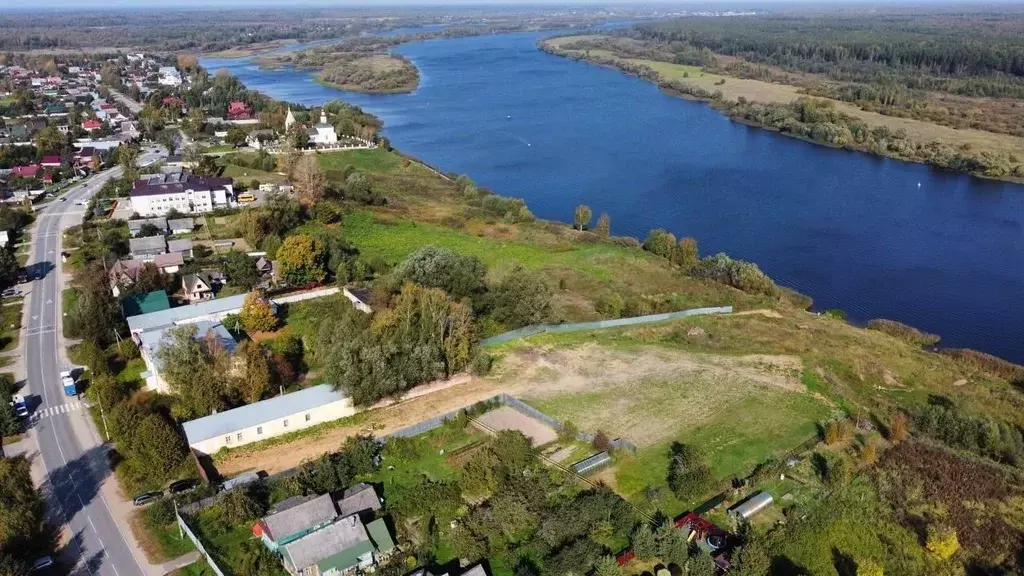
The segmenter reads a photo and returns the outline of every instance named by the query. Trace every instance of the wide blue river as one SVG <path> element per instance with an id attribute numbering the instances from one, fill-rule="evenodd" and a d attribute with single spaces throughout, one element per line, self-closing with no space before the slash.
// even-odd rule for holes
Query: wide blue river
<path id="1" fill-rule="evenodd" d="M 778 282 L 814 297 L 816 308 L 841 308 L 856 322 L 881 317 L 895 319 L 941 335 L 945 346 L 971 347 L 1024 363 L 1024 186 L 988 181 L 863 154 L 817 146 L 732 122 L 703 104 L 668 96 L 651 84 L 618 72 L 549 55 L 534 48 L 540 32 L 505 35 L 430 41 L 400 46 L 396 51 L 412 59 L 420 69 L 422 84 L 415 93 L 403 95 L 363 95 L 322 87 L 302 71 L 262 71 L 245 59 L 200 61 L 209 71 L 226 68 L 251 88 L 281 99 L 314 106 L 338 98 L 358 105 L 384 119 L 386 135 L 395 146 L 447 171 L 463 173 L 503 195 L 523 197 L 538 217 L 570 221 L 574 206 L 583 203 L 610 215 L 613 233 L 642 237 L 657 226 L 698 239 L 702 254 L 723 252 L 756 262 Z"/>

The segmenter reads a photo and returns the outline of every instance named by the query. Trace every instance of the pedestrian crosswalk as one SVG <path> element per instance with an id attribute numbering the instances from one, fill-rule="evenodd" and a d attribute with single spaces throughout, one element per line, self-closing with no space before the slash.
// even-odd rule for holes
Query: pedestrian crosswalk
<path id="1" fill-rule="evenodd" d="M 70 402 L 46 407 L 40 407 L 31 415 L 35 419 L 39 419 L 52 417 L 64 414 L 68 414 L 88 407 L 85 402 L 77 401 Z"/>

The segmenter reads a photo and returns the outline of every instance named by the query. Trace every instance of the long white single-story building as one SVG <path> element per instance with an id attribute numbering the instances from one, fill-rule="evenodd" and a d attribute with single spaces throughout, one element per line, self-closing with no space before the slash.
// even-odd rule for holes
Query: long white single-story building
<path id="1" fill-rule="evenodd" d="M 355 414 L 357 410 L 349 397 L 345 393 L 333 390 L 327 383 L 305 389 L 183 423 L 183 428 L 190 448 L 200 455 L 214 454 L 223 448 L 232 448 L 264 440 L 327 422 L 338 420 Z"/>

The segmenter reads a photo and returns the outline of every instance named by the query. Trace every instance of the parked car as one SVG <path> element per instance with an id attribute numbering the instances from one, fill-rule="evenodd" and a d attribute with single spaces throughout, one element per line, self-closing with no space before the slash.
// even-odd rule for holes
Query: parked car
<path id="1" fill-rule="evenodd" d="M 60 197 L 59 200 L 60 202 L 64 202 L 66 201 L 66 197 Z"/>
<path id="2" fill-rule="evenodd" d="M 14 407 L 16 415 L 20 418 L 26 418 L 29 416 L 29 412 L 26 400 L 21 394 L 16 394 L 12 396 L 11 405 Z"/>
<path id="3" fill-rule="evenodd" d="M 45 569 L 50 567 L 54 565 L 53 559 L 49 556 L 43 556 L 35 561 L 31 567 L 31 571 L 33 572 Z"/>
<path id="4" fill-rule="evenodd" d="M 22 292 L 20 290 L 13 288 L 8 288 L 3 291 L 0 295 L 5 299 L 10 298 L 14 298 L 22 296 Z"/>
<path id="5" fill-rule="evenodd" d="M 195 488 L 200 483 L 194 479 L 183 479 L 171 483 L 168 488 L 168 492 L 171 494 L 178 494 Z"/>
<path id="6" fill-rule="evenodd" d="M 136 506 L 142 506 L 163 497 L 163 491 L 154 491 L 152 492 L 147 492 L 139 495 L 134 498 L 133 503 Z"/>

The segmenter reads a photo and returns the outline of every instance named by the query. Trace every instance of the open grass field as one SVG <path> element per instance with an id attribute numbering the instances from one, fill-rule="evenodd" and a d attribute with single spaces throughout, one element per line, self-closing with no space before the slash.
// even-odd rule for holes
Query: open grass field
<path id="1" fill-rule="evenodd" d="M 788 103 L 802 96 L 800 87 L 757 80 L 729 77 L 704 72 L 700 67 L 633 58 L 621 58 L 606 50 L 590 50 L 591 54 L 647 66 L 658 72 L 664 79 L 684 82 L 713 92 L 719 89 L 727 100 L 737 100 L 742 97 L 750 101 L 769 103 Z M 903 128 L 912 140 L 923 142 L 936 140 L 953 144 L 969 144 L 974 150 L 982 151 L 986 150 L 1019 154 L 1024 148 L 1024 138 L 972 129 L 958 129 L 913 119 L 890 116 L 863 110 L 849 103 L 833 100 L 837 108 L 848 115 L 859 118 L 871 127 L 886 126 L 894 130 Z M 556 47 L 583 38 L 577 35 L 549 40 L 549 44 Z M 725 84 L 717 84 L 724 79 Z"/>
<path id="2" fill-rule="evenodd" d="M 359 171 L 375 173 L 388 173 L 397 171 L 403 167 L 403 160 L 398 154 L 379 148 L 373 149 L 359 149 L 317 154 L 318 165 L 326 171 L 341 170 L 350 165 Z"/>
<path id="3" fill-rule="evenodd" d="M 345 216 L 343 227 L 346 239 L 369 257 L 380 257 L 395 264 L 420 247 L 430 244 L 447 248 L 461 254 L 476 255 L 487 265 L 492 276 L 499 276 L 516 264 L 531 269 L 541 270 L 552 280 L 562 281 L 565 288 L 556 292 L 553 304 L 558 317 L 568 320 L 596 319 L 593 302 L 612 291 L 640 295 L 662 295 L 671 298 L 677 309 L 730 304 L 740 308 L 752 308 L 770 305 L 767 300 L 682 275 L 663 260 L 644 251 L 605 243 L 575 244 L 551 238 L 536 240 L 529 230 L 508 227 L 506 236 L 499 236 L 492 230 L 478 234 L 433 224 L 390 218 L 367 211 L 355 211 Z"/>
<path id="4" fill-rule="evenodd" d="M 833 411 L 827 400 L 807 389 L 800 381 L 801 361 L 795 357 L 754 355 L 730 357 L 681 354 L 663 348 L 642 346 L 601 347 L 574 343 L 563 348 L 548 337 L 543 345 L 532 347 L 525 343 L 512 345 L 503 359 L 502 373 L 522 373 L 522 378 L 547 381 L 533 387 L 524 397 L 532 405 L 561 421 L 570 421 L 587 432 L 603 431 L 608 437 L 625 437 L 639 446 L 636 456 L 620 455 L 614 469 L 599 476 L 626 497 L 641 505 L 649 490 L 665 489 L 659 506 L 665 513 L 678 514 L 700 502 L 680 502 L 668 493 L 666 478 L 671 443 L 677 441 L 701 447 L 708 455 L 714 478 L 721 481 L 736 475 L 743 476 L 768 457 L 779 456 L 818 436 L 817 425 Z"/>
<path id="5" fill-rule="evenodd" d="M 239 180 L 247 186 L 252 179 L 256 179 L 263 183 L 267 182 L 278 183 L 285 181 L 286 177 L 275 172 L 269 172 L 247 167 L 243 167 L 232 164 L 223 163 L 224 167 L 222 175 L 226 177 L 231 177 Z"/>

